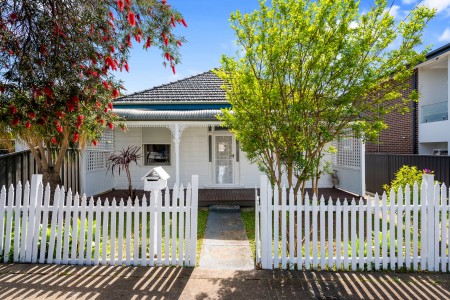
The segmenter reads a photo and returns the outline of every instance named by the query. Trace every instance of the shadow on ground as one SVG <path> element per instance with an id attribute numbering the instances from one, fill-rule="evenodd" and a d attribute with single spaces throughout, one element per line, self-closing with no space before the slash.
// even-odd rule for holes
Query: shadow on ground
<path id="1" fill-rule="evenodd" d="M 254 270 L 248 271 L 212 270 L 172 267 L 123 267 L 97 266 L 93 267 L 79 266 L 35 265 L 0 265 L 0 299 L 7 299 L 157 299 L 163 298 L 174 299 L 277 299 L 281 298 L 296 299 L 450 299 L 450 275 L 429 273 L 335 272 L 318 272 Z"/>
<path id="2" fill-rule="evenodd" d="M 148 267 L 72 266 L 42 265 L 0 265 L 0 299 L 7 299 L 135 299 L 140 299 L 150 296 L 160 298 L 178 299 L 185 287 L 194 268 Z"/>

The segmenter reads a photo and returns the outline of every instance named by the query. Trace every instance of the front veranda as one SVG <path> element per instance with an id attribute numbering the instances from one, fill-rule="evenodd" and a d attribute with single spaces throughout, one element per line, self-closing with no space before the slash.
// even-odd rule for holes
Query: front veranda
<path id="1" fill-rule="evenodd" d="M 258 186 L 261 173 L 255 164 L 249 162 L 244 152 L 240 150 L 239 143 L 235 138 L 234 134 L 221 126 L 219 121 L 127 121 L 128 132 L 123 132 L 117 129 L 112 132 L 106 132 L 99 146 L 86 149 L 83 153 L 82 174 L 81 179 L 82 191 L 88 195 L 96 195 L 113 190 L 124 190 L 128 188 L 127 178 L 124 174 L 112 176 L 107 170 L 107 160 L 110 154 L 126 148 L 130 145 L 136 145 L 141 147 L 141 157 L 138 161 L 139 166 L 131 165 L 132 186 L 138 191 L 143 190 L 144 185 L 142 178 L 148 171 L 157 166 L 162 166 L 170 176 L 168 183 L 169 189 L 174 185 L 188 182 L 192 174 L 199 174 L 199 188 L 207 190 L 218 189 L 223 191 L 230 190 L 239 190 L 254 195 L 254 189 Z M 329 154 L 323 159 L 332 162 L 332 168 L 337 171 L 339 179 L 338 188 L 359 195 L 365 195 L 364 168 L 364 146 L 360 139 L 348 137 L 334 143 L 339 152 L 333 155 Z M 319 188 L 328 189 L 334 187 L 330 173 L 320 177 Z M 243 196 L 245 200 L 249 200 L 247 196 Z"/>

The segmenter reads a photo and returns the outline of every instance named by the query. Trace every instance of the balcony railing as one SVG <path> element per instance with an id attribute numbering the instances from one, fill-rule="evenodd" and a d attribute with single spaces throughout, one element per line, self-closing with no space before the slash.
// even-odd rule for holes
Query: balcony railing
<path id="1" fill-rule="evenodd" d="M 446 120 L 448 120 L 448 101 L 442 101 L 444 102 L 440 102 L 427 105 L 424 105 L 421 107 L 422 113 L 421 123 L 428 123 Z"/>

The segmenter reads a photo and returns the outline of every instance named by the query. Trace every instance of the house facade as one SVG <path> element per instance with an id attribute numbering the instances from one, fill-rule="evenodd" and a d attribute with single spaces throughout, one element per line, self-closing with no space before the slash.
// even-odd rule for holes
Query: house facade
<path id="1" fill-rule="evenodd" d="M 208 188 L 229 189 L 258 187 L 261 173 L 256 164 L 252 164 L 241 149 L 235 135 L 226 128 L 221 127 L 221 122 L 215 117 L 221 113 L 221 109 L 230 107 L 222 88 L 223 82 L 211 70 L 191 77 L 118 98 L 114 102 L 114 112 L 126 120 L 127 132 L 117 128 L 104 135 L 99 146 L 87 148 L 83 156 L 85 169 L 83 179 L 84 192 L 89 195 L 97 194 L 112 189 L 127 189 L 128 183 L 125 174 L 113 177 L 106 173 L 106 161 L 110 153 L 119 151 L 133 145 L 141 147 L 141 156 L 139 166 L 131 165 L 132 184 L 135 189 L 143 189 L 144 183 L 141 179 L 152 168 L 160 166 L 170 175 L 167 186 L 171 187 L 176 183 L 188 183 L 193 174 L 199 175 L 199 188 Z M 363 194 L 364 180 L 361 171 L 363 147 L 359 139 L 346 139 L 335 144 L 343 150 L 337 155 L 327 155 L 324 159 L 331 162 L 342 178 L 340 187 L 357 194 Z M 333 187 L 331 173 L 321 176 L 319 186 L 325 188 Z"/>

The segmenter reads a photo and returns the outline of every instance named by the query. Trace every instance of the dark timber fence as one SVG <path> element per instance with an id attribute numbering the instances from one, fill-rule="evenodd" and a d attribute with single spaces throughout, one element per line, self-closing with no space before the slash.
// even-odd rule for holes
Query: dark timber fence
<path id="1" fill-rule="evenodd" d="M 41 173 L 37 164 L 29 150 L 0 155 L 0 189 L 4 186 L 8 189 L 12 183 L 15 187 L 19 180 L 23 184 L 27 181 L 31 181 L 31 175 Z M 80 191 L 80 156 L 78 152 L 74 150 L 69 150 L 66 154 L 64 162 L 62 166 L 60 174 L 63 185 L 67 188 L 71 188 L 74 191 Z"/>
<path id="2" fill-rule="evenodd" d="M 365 176 L 366 180 L 366 191 L 376 193 L 374 192 L 383 193 L 383 184 L 389 184 L 394 178 L 397 171 L 404 165 L 415 166 L 419 169 L 429 169 L 434 171 L 435 177 L 436 180 L 449 186 L 450 180 L 450 156 L 415 155 L 390 154 L 366 153 L 365 158 L 365 162 L 366 172 Z"/>

